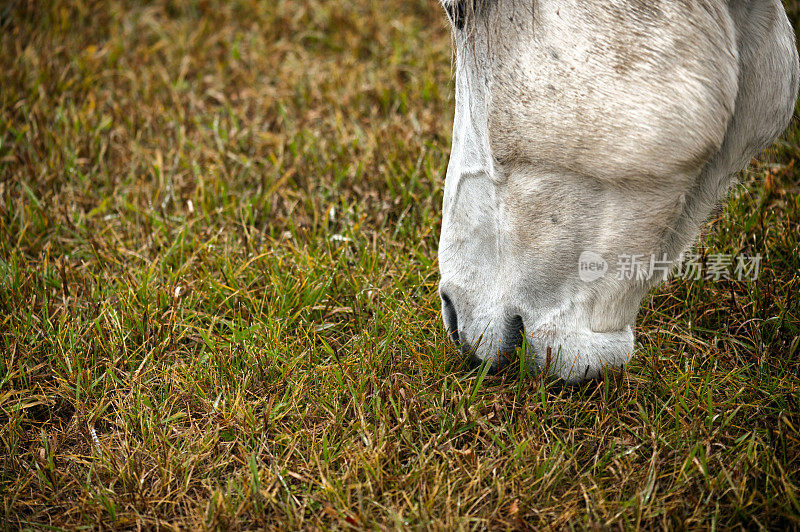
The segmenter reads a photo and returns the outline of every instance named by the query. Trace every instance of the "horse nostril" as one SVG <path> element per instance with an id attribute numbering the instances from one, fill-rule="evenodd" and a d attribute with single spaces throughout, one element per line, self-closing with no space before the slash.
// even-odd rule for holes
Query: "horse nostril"
<path id="1" fill-rule="evenodd" d="M 459 338 L 457 314 L 455 308 L 447 294 L 441 293 L 443 318 L 448 335 L 453 343 L 458 347 L 460 347 L 461 343 Z"/>
<path id="2" fill-rule="evenodd" d="M 517 315 L 506 319 L 501 345 L 500 351 L 504 353 L 510 353 L 515 351 L 522 344 L 524 327 L 523 321 L 521 316 Z"/>
<path id="3" fill-rule="evenodd" d="M 501 339 L 500 344 L 496 358 L 493 361 L 489 373 L 498 373 L 511 363 L 514 357 L 513 355 L 517 348 L 522 345 L 523 339 L 524 324 L 521 316 L 518 315 L 506 318 Z"/>

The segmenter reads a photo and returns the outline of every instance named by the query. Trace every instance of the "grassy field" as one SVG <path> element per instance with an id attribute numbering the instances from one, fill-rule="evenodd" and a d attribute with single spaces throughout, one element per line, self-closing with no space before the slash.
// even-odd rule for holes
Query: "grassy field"
<path id="1" fill-rule="evenodd" d="M 444 334 L 438 307 L 436 250 L 453 106 L 449 28 L 435 0 L 325 2 L 318 0 L 71 1 L 19 1 L 0 3 L 0 400 L 0 528 L 22 528 L 418 528 L 453 529 L 570 527 L 797 528 L 800 520 L 800 125 L 745 171 L 729 202 L 707 225 L 699 253 L 763 254 L 762 274 L 756 282 L 672 280 L 647 297 L 638 321 L 638 355 L 623 375 L 572 387 L 522 371 L 489 378 L 468 371 Z"/>

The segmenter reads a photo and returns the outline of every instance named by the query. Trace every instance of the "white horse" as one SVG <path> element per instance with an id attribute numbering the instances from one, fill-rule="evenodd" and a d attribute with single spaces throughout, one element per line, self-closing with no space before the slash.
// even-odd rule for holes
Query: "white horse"
<path id="1" fill-rule="evenodd" d="M 456 102 L 452 149 L 445 183 L 442 232 L 439 246 L 440 290 L 445 326 L 452 340 L 476 360 L 500 368 L 526 335 L 536 365 L 572 382 L 599 375 L 604 368 L 624 365 L 634 353 L 634 322 L 643 296 L 663 275 L 618 276 L 604 270 L 623 256 L 645 258 L 645 264 L 673 265 L 696 238 L 700 227 L 751 158 L 782 133 L 792 116 L 798 88 L 798 56 L 793 33 L 780 0 L 442 0 L 453 24 L 456 53 Z M 581 275 L 578 264 L 589 257 L 592 276 Z"/>

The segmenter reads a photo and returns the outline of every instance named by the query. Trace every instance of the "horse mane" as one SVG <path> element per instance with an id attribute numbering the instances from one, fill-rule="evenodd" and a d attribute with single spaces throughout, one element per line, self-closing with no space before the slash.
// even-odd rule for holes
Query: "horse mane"
<path id="1" fill-rule="evenodd" d="M 458 30 L 463 30 L 465 26 L 473 22 L 477 17 L 475 16 L 489 4 L 490 0 L 443 0 L 444 7 L 454 26 Z"/>
<path id="2" fill-rule="evenodd" d="M 442 3 L 456 31 L 471 30 L 479 19 L 483 19 L 487 25 L 491 23 L 491 18 L 489 15 L 490 9 L 498 4 L 498 0 L 441 0 Z M 516 7 L 523 8 L 527 3 L 532 15 L 534 13 L 536 0 L 512 0 L 512 4 Z"/>

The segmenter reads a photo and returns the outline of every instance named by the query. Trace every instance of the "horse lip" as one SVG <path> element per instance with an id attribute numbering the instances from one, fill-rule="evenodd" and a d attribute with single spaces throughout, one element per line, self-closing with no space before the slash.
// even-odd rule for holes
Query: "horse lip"
<path id="1" fill-rule="evenodd" d="M 469 355 L 468 359 L 468 363 L 470 370 L 475 370 L 480 368 L 485 364 L 489 366 L 487 370 L 487 375 L 497 375 L 510 364 L 510 359 L 502 352 L 490 358 L 492 360 L 482 359 L 474 354 Z"/>

